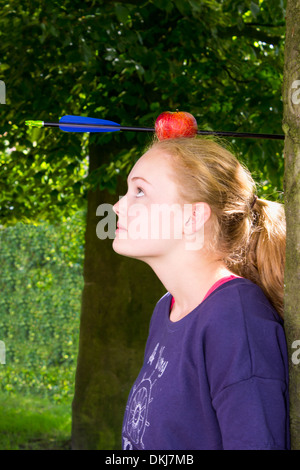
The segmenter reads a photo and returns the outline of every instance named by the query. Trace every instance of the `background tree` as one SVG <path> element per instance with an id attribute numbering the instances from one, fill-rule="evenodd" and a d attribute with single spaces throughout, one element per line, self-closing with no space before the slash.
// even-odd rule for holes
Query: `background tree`
<path id="1" fill-rule="evenodd" d="M 134 124 L 150 126 L 161 111 L 179 109 L 192 112 L 202 129 L 251 131 L 281 133 L 282 104 L 281 89 L 283 63 L 284 5 L 276 0 L 261 1 L 169 0 L 106 2 L 68 0 L 60 4 L 43 1 L 25 1 L 21 4 L 13 0 L 7 4 L 3 2 L 0 23 L 0 78 L 7 84 L 7 104 L 1 115 L 1 223 L 6 226 L 18 221 L 47 220 L 56 223 L 87 204 L 85 256 L 80 343 L 73 412 L 73 447 L 89 449 L 104 448 L 119 448 L 122 416 L 128 392 L 141 363 L 150 314 L 163 289 L 146 265 L 118 256 L 111 250 L 111 240 L 99 240 L 96 236 L 96 208 L 102 203 L 115 202 L 126 189 L 123 182 L 128 171 L 152 137 L 142 134 L 79 135 L 50 130 L 28 130 L 23 126 L 26 119 L 56 120 L 63 114 L 79 114 L 107 118 L 126 125 Z M 237 154 L 249 167 L 260 184 L 260 197 L 281 198 L 283 168 L 282 143 L 273 141 L 231 140 Z"/>
<path id="2" fill-rule="evenodd" d="M 300 183 L 299 179 L 300 163 L 300 102 L 299 98 L 300 80 L 300 54 L 299 50 L 300 34 L 300 26 L 298 20 L 300 13 L 300 0 L 293 1 L 288 0 L 286 16 L 287 21 L 286 30 L 284 77 L 283 88 L 283 95 L 284 111 L 283 128 L 286 136 L 284 149 L 285 161 L 284 189 L 285 193 L 285 208 L 287 228 L 286 262 L 285 275 L 285 324 L 290 362 L 290 413 L 292 450 L 300 449 L 300 389 L 299 354 L 295 354 L 295 347 L 299 349 L 300 330 L 299 311 L 300 293 L 299 289 L 300 261 L 300 245 L 299 241 L 300 231 Z"/>

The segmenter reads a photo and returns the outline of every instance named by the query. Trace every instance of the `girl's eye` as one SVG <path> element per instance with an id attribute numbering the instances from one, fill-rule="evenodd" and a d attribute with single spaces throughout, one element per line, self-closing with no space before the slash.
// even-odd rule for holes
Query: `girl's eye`
<path id="1" fill-rule="evenodd" d="M 137 192 L 136 197 L 140 197 L 144 195 L 144 193 L 142 189 L 141 188 L 137 188 Z"/>

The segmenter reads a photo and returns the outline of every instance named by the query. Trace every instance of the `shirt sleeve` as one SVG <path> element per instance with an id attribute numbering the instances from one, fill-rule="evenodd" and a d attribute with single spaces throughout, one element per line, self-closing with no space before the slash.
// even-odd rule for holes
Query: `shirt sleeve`
<path id="1" fill-rule="evenodd" d="M 269 379 L 257 377 L 253 377 L 231 385 L 222 390 L 212 402 L 216 412 L 221 432 L 223 445 L 224 450 L 288 450 L 287 407 L 285 396 L 286 390 L 286 384 L 279 380 Z"/>

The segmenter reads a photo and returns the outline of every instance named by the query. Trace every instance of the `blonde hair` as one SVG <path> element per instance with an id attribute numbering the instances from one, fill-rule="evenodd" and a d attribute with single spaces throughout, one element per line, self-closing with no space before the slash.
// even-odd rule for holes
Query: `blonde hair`
<path id="1" fill-rule="evenodd" d="M 209 248 L 220 254 L 221 258 L 229 269 L 235 274 L 249 279 L 261 287 L 267 297 L 281 316 L 283 315 L 284 275 L 286 230 L 284 208 L 282 204 L 262 199 L 255 199 L 256 185 L 248 169 L 228 150 L 211 139 L 199 137 L 171 139 L 154 142 L 151 147 L 161 150 L 169 156 L 181 199 L 186 203 L 205 202 L 211 207 L 210 230 L 211 239 Z"/>

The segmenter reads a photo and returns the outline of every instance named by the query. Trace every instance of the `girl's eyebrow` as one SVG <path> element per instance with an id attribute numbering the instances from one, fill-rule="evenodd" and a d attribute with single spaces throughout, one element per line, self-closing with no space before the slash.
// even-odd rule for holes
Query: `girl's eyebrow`
<path id="1" fill-rule="evenodd" d="M 137 180 L 135 179 L 140 179 L 144 181 L 148 184 L 151 185 L 151 183 L 144 178 L 143 177 L 135 176 L 136 177 L 132 177 L 130 181 Z M 129 182 L 127 178 L 127 183 Z"/>

